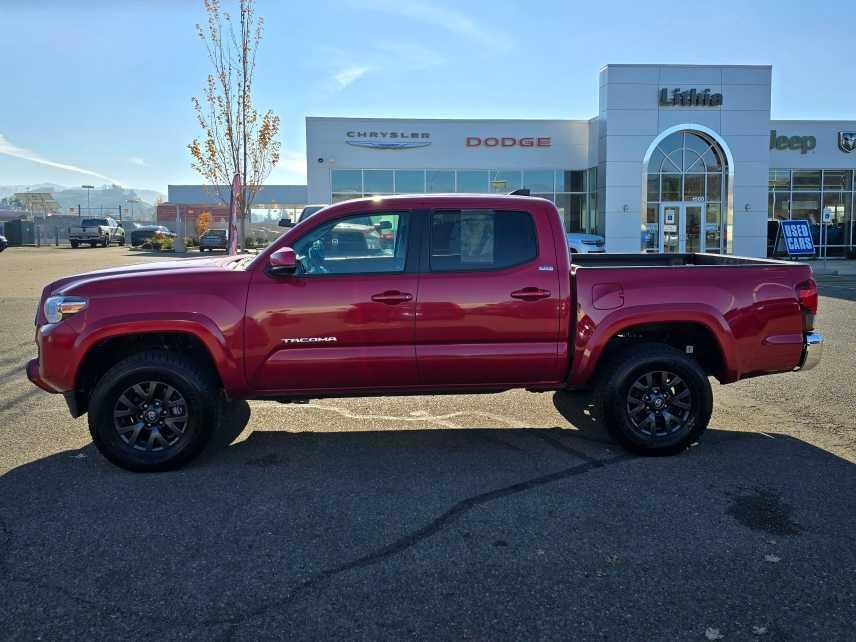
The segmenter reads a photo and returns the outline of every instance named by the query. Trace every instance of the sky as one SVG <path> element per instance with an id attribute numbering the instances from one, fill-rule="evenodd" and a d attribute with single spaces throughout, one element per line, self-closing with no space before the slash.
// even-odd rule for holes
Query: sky
<path id="1" fill-rule="evenodd" d="M 585 2 L 488 0 L 257 0 L 257 13 L 265 18 L 265 35 L 257 58 L 256 107 L 272 109 L 281 119 L 282 161 L 269 178 L 268 183 L 305 183 L 305 116 L 340 116 L 470 118 L 590 118 L 597 114 L 598 70 L 607 63 L 723 64 L 773 64 L 772 117 L 778 119 L 856 119 L 856 72 L 852 28 L 856 21 L 856 1 L 718 1 L 598 0 Z M 0 185 L 50 182 L 68 186 L 111 183 L 166 192 L 167 185 L 203 182 L 191 167 L 187 144 L 199 133 L 190 98 L 201 94 L 210 67 L 194 26 L 206 19 L 201 0 L 0 0 Z M 225 9 L 234 8 L 238 0 L 222 0 Z"/>

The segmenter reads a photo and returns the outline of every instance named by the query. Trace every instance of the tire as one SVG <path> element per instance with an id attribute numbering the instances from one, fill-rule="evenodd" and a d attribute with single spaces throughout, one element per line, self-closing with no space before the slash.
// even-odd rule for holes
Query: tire
<path id="1" fill-rule="evenodd" d="M 96 447 L 110 461 L 120 467 L 137 472 L 154 472 L 179 468 L 199 454 L 220 424 L 221 399 L 218 382 L 198 363 L 180 354 L 159 350 L 153 350 L 134 354 L 119 362 L 103 375 L 93 390 L 89 404 L 89 429 Z"/>
<path id="2" fill-rule="evenodd" d="M 664 344 L 648 343 L 629 346 L 610 356 L 597 377 L 595 394 L 602 411 L 606 426 L 613 438 L 627 450 L 644 455 L 672 455 L 682 452 L 699 439 L 707 426 L 712 412 L 713 398 L 709 380 L 699 363 L 679 350 Z"/>
<path id="3" fill-rule="evenodd" d="M 125 244 L 125 237 L 123 236 L 121 237 L 120 238 L 118 244 L 120 246 L 124 246 Z"/>
<path id="4" fill-rule="evenodd" d="M 77 241 L 70 241 L 70 243 L 71 247 L 75 249 L 78 248 L 79 244 Z"/>
<path id="5" fill-rule="evenodd" d="M 104 247 L 108 247 L 110 243 L 110 238 L 109 236 L 105 236 L 101 241 L 101 246 Z"/>

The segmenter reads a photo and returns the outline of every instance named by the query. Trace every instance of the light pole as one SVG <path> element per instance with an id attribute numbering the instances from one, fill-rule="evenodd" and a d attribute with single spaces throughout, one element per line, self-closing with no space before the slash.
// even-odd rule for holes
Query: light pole
<path id="1" fill-rule="evenodd" d="M 91 216 L 90 205 L 90 198 L 91 190 L 94 189 L 94 185 L 82 185 L 81 187 L 87 191 L 87 217 Z"/>
<path id="2" fill-rule="evenodd" d="M 134 204 L 139 203 L 142 201 L 138 198 L 130 198 L 126 200 L 131 206 L 130 216 L 132 221 L 134 220 Z"/>

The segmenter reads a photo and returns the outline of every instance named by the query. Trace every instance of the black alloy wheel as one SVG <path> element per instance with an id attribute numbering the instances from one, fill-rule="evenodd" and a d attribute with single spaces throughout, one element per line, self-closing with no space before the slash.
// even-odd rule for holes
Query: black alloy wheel
<path id="1" fill-rule="evenodd" d="M 653 440 L 663 436 L 667 436 L 684 429 L 692 416 L 692 393 L 684 380 L 675 373 L 661 370 L 655 370 L 641 375 L 629 388 L 626 396 L 627 410 L 632 427 L 642 436 Z"/>
<path id="2" fill-rule="evenodd" d="M 173 386 L 161 381 L 143 381 L 127 388 L 119 397 L 114 405 L 113 412 L 114 426 L 120 438 L 127 446 L 144 452 L 151 451 L 160 451 L 174 447 L 185 435 L 189 420 L 189 410 L 186 400 Z"/>
<path id="3" fill-rule="evenodd" d="M 707 373 L 696 359 L 669 345 L 653 343 L 643 343 L 628 346 L 614 352 L 598 370 L 594 390 L 595 396 L 604 416 L 606 427 L 614 439 L 627 449 L 644 455 L 667 455 L 679 453 L 697 441 L 706 429 L 712 413 L 713 396 Z"/>

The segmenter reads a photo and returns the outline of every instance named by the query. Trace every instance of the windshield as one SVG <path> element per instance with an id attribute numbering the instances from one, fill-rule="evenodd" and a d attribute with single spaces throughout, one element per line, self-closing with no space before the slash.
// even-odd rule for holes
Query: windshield
<path id="1" fill-rule="evenodd" d="M 81 226 L 84 227 L 90 227 L 104 225 L 102 226 L 107 226 L 108 224 L 107 220 L 105 219 L 92 218 L 82 219 Z"/>

